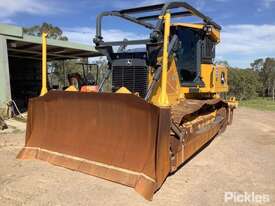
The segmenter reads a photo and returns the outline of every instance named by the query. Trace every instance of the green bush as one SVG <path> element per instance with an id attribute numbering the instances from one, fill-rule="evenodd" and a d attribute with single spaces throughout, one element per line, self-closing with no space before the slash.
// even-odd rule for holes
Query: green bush
<path id="1" fill-rule="evenodd" d="M 250 69 L 229 68 L 228 78 L 229 90 L 228 96 L 236 96 L 239 100 L 245 100 L 252 99 L 258 96 L 258 92 L 261 91 L 262 83 L 261 85 L 260 79 L 258 73 Z"/>

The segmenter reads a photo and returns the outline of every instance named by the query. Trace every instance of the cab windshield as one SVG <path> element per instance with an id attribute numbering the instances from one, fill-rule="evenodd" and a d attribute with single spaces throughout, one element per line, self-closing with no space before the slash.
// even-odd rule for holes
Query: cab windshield
<path id="1" fill-rule="evenodd" d="M 184 86 L 194 85 L 200 80 L 200 76 L 201 54 L 201 39 L 199 31 L 194 29 L 181 27 L 176 27 L 178 28 L 175 28 L 173 33 L 177 35 L 179 42 L 178 47 L 175 53 L 176 55 L 176 59 L 175 57 L 178 72 L 179 74 L 181 85 Z"/>

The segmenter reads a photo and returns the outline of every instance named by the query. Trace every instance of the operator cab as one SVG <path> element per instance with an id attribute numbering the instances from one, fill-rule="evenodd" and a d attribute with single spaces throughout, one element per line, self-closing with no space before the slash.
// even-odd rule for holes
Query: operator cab
<path id="1" fill-rule="evenodd" d="M 206 32 L 200 28 L 200 29 L 189 26 L 189 24 L 182 25 L 178 24 L 171 27 L 171 31 L 172 35 L 177 35 L 179 43 L 178 44 L 175 51 L 175 62 L 177 66 L 181 86 L 194 87 L 198 86 L 203 87 L 204 83 L 201 78 L 201 64 L 212 64 L 215 57 L 215 46 L 216 42 L 212 39 L 210 35 L 206 35 Z"/>

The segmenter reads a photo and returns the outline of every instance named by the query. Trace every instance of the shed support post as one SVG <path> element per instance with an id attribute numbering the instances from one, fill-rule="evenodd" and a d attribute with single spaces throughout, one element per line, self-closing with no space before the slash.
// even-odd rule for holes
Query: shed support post
<path id="1" fill-rule="evenodd" d="M 7 41 L 5 37 L 1 35 L 0 36 L 0 115 L 7 115 L 7 104 L 11 99 L 10 77 L 9 71 L 8 52 L 7 45 Z"/>

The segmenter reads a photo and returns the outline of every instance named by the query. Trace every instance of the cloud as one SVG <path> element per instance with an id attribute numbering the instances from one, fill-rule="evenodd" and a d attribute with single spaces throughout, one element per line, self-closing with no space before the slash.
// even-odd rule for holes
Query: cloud
<path id="1" fill-rule="evenodd" d="M 268 56 L 274 56 L 275 52 L 275 25 L 269 24 L 262 25 L 246 24 L 240 25 L 232 25 L 224 26 L 221 35 L 221 42 L 218 46 L 217 51 L 217 56 L 220 56 L 230 58 L 237 63 L 241 58 L 244 66 L 248 66 L 251 60 L 255 58 L 263 57 Z"/>
<path id="2" fill-rule="evenodd" d="M 157 4 L 171 2 L 168 0 L 144 0 L 140 2 L 135 6 L 141 6 L 152 5 Z M 206 4 L 206 0 L 194 0 L 191 2 L 191 6 L 192 4 L 196 9 L 201 10 L 205 8 Z M 228 1 L 226 0 L 216 0 L 219 1 Z"/>
<path id="3" fill-rule="evenodd" d="M 266 24 L 266 25 L 243 24 L 239 25 L 232 25 L 224 26 L 222 31 L 221 38 L 221 42 L 217 48 L 217 59 L 228 60 L 232 66 L 247 67 L 255 59 L 269 56 L 271 57 L 275 55 L 275 25 Z M 83 27 L 76 27 L 72 28 L 63 28 L 64 34 L 68 37 L 70 41 L 91 45 L 94 45 L 92 40 L 94 37 L 96 32 L 95 28 Z M 117 41 L 122 40 L 126 38 L 130 40 L 137 39 L 145 39 L 149 37 L 144 34 L 141 34 L 133 32 L 128 32 L 117 29 L 104 29 L 103 31 L 104 41 Z"/>
<path id="4" fill-rule="evenodd" d="M 257 12 L 264 12 L 266 10 L 273 8 L 273 7 L 275 4 L 275 0 L 261 0 L 259 4 L 259 7 L 257 8 Z"/>
<path id="5" fill-rule="evenodd" d="M 144 6 L 158 4 L 167 2 L 167 0 L 144 0 L 140 2 L 137 6 Z"/>
<path id="6" fill-rule="evenodd" d="M 151 5 L 163 3 L 167 2 L 169 0 L 150 0 L 134 1 L 117 0 L 115 0 L 111 2 L 108 2 L 108 4 L 106 4 L 107 7 L 111 5 L 113 7 L 116 9 L 122 9 L 138 7 Z"/>
<path id="7" fill-rule="evenodd" d="M 275 0 L 263 0 L 263 6 L 268 9 L 272 6 L 273 3 L 275 3 Z"/>
<path id="8" fill-rule="evenodd" d="M 15 23 L 12 19 L 6 18 L 0 18 L 0 23 L 7 24 L 15 24 Z"/>
<path id="9" fill-rule="evenodd" d="M 63 28 L 64 34 L 68 37 L 70 41 L 79 43 L 88 44 L 92 44 L 92 41 L 95 36 L 96 32 L 96 28 L 82 27 L 75 27 L 73 28 Z M 141 39 L 145 39 L 146 37 L 145 35 L 132 32 L 128 32 L 117 29 L 103 29 L 102 34 L 104 38 L 104 41 L 119 41 L 124 39 L 125 38 L 129 40 Z"/>
<path id="10" fill-rule="evenodd" d="M 50 1 L 29 0 L 0 0 L 0 11 L 1 9 L 0 15 L 0 19 L 6 19 L 11 17 L 17 14 L 18 13 L 24 13 L 37 15 L 52 14 L 58 11 L 60 11 L 59 7 L 54 3 Z"/>
<path id="11" fill-rule="evenodd" d="M 222 42 L 219 47 L 219 52 L 223 54 L 228 53 L 237 52 L 241 54 L 260 53 L 264 53 L 275 52 L 275 25 L 262 25 L 245 24 L 241 25 L 231 25 L 223 27 L 223 32 L 222 30 L 221 38 Z"/>

